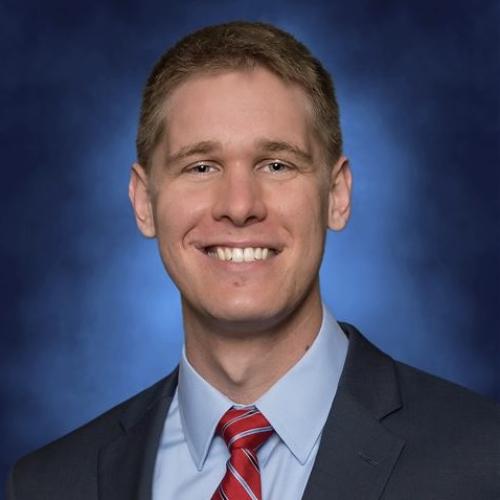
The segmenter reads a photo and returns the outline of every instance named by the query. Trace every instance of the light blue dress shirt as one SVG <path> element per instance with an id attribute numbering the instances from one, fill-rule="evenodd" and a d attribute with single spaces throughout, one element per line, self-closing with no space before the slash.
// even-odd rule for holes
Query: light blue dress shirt
<path id="1" fill-rule="evenodd" d="M 348 340 L 331 313 L 323 305 L 323 318 L 319 333 L 312 345 L 298 362 L 263 395 L 254 404 L 263 414 L 274 428 L 275 432 L 258 451 L 263 500 L 297 500 L 301 498 L 312 469 L 319 445 L 321 434 L 333 401 L 347 353 Z M 209 500 L 225 474 L 229 452 L 223 439 L 214 435 L 218 421 L 231 406 L 241 406 L 234 403 L 203 379 L 189 363 L 184 350 L 180 361 L 178 386 L 166 418 L 155 465 L 153 484 L 153 500 Z"/>

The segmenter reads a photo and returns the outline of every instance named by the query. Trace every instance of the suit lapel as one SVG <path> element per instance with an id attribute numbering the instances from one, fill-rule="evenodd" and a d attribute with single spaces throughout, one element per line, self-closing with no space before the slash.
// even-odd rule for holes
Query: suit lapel
<path id="1" fill-rule="evenodd" d="M 342 324 L 341 326 L 349 337 L 349 349 L 345 365 L 334 402 L 322 435 L 319 450 L 303 498 L 305 500 L 325 500 L 334 498 L 340 500 L 375 500 L 379 498 L 404 446 L 404 441 L 387 430 L 382 423 L 384 417 L 402 407 L 394 363 L 391 359 L 374 347 L 350 325 Z"/>
<path id="2" fill-rule="evenodd" d="M 99 500 L 152 500 L 152 481 L 156 456 L 165 420 L 177 383 L 177 370 L 128 404 L 120 419 L 120 430 L 118 436 L 100 450 L 98 464 L 98 476 Z"/>

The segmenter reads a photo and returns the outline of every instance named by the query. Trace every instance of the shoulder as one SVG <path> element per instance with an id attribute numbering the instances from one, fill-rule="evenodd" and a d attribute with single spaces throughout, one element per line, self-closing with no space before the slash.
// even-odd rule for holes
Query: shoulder
<path id="1" fill-rule="evenodd" d="M 350 325 L 341 324 L 349 339 L 349 350 L 343 374 L 343 384 L 338 388 L 348 395 L 347 401 L 353 400 L 402 444 L 402 450 L 386 488 L 386 498 L 401 498 L 401 492 L 408 492 L 408 498 L 422 498 L 432 492 L 433 496 L 427 498 L 499 498 L 500 478 L 498 473 L 500 464 L 500 408 L 497 404 L 463 387 L 395 360 L 370 343 L 360 332 Z"/>
<path id="2" fill-rule="evenodd" d="M 472 498 L 497 499 L 500 491 L 500 410 L 497 404 L 465 388 L 401 363 L 395 362 L 403 404 L 401 409 L 385 419 L 382 425 L 406 441 L 397 469 L 387 490 L 397 490 L 411 485 L 416 492 L 420 487 L 432 492 L 439 498 Z"/>
<path id="3" fill-rule="evenodd" d="M 132 420 L 147 412 L 176 383 L 176 372 L 173 373 L 125 401 L 124 401 L 80 427 L 39 449 L 34 451 L 18 460 L 11 471 L 9 487 L 11 492 L 9 498 L 26 498 L 22 496 L 14 496 L 12 492 L 14 485 L 21 490 L 33 491 L 40 490 L 40 498 L 50 498 L 43 495 L 42 491 L 44 487 L 49 491 L 56 482 L 65 483 L 73 488 L 78 482 L 80 489 L 77 498 L 93 498 L 94 493 L 84 491 L 88 488 L 94 490 L 97 479 L 97 466 L 100 449 L 122 435 L 124 426 L 131 424 Z M 71 481 L 76 481 L 75 485 L 71 486 Z"/>
<path id="4" fill-rule="evenodd" d="M 380 350 L 369 341 L 354 327 L 343 322 L 342 327 L 349 338 L 349 351 L 345 369 L 351 382 L 356 384 L 355 390 L 365 402 L 370 400 L 373 407 L 382 396 L 381 391 L 393 391 L 393 399 L 399 400 L 400 407 L 394 415 L 403 414 L 414 419 L 432 420 L 436 422 L 454 422 L 458 425 L 469 425 L 475 422 L 490 423 L 496 427 L 500 426 L 500 408 L 497 403 L 466 388 L 396 360 Z"/>
<path id="5" fill-rule="evenodd" d="M 473 439 L 491 443 L 494 436 L 500 439 L 500 405 L 468 389 L 400 362 L 395 362 L 403 405 L 400 414 L 413 422 L 421 422 L 434 432 L 442 433 L 456 437 L 461 436 L 460 440 Z M 500 441 L 497 441 L 497 448 L 500 453 Z"/>
<path id="6" fill-rule="evenodd" d="M 62 454 L 67 456 L 65 452 L 78 450 L 83 452 L 87 449 L 93 449 L 112 440 L 115 437 L 121 434 L 121 429 L 122 421 L 132 409 L 137 408 L 139 411 L 147 409 L 150 403 L 155 399 L 169 377 L 163 379 L 110 409 L 69 433 L 48 444 L 24 457 L 20 462 L 22 464 L 41 457 L 48 458 L 54 455 Z"/>

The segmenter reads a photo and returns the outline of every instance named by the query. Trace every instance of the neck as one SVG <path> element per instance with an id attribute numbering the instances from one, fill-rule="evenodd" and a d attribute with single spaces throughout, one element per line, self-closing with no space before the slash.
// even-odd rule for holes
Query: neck
<path id="1" fill-rule="evenodd" d="M 187 358 L 196 371 L 208 382 L 234 402 L 241 404 L 249 404 L 254 402 L 262 395 L 294 365 L 298 362 L 312 344 L 320 329 L 322 318 L 322 307 L 318 283 L 312 293 L 295 309 L 274 324 L 269 322 L 263 328 L 260 324 L 230 325 L 211 320 L 196 313 L 183 301 L 184 324 Z"/>

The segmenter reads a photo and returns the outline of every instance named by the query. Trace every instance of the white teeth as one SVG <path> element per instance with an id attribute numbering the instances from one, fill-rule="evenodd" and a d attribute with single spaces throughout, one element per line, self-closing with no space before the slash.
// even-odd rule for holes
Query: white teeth
<path id="1" fill-rule="evenodd" d="M 252 262 L 258 260 L 265 260 L 274 254 L 274 252 L 268 248 L 254 248 L 250 247 L 244 248 L 222 247 L 212 247 L 208 254 L 210 256 L 223 261 L 231 261 L 236 263 L 247 262 Z"/>
<path id="2" fill-rule="evenodd" d="M 247 262 L 255 261 L 254 260 L 254 249 L 252 248 L 245 248 L 243 252 L 244 261 Z"/>
<path id="3" fill-rule="evenodd" d="M 219 247 L 217 247 L 217 256 L 219 260 L 225 260 L 225 253 L 223 249 Z"/>
<path id="4" fill-rule="evenodd" d="M 239 248 L 233 248 L 232 253 L 232 261 L 235 262 L 243 262 L 244 258 L 244 253 L 243 249 Z"/>

